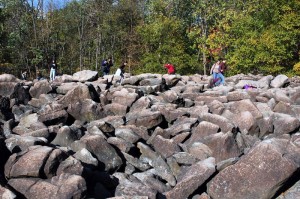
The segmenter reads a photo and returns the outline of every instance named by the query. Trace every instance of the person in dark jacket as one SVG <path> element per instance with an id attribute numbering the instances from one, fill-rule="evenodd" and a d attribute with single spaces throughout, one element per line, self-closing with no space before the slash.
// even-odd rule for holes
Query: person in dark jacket
<path id="1" fill-rule="evenodd" d="M 111 57 L 107 58 L 109 59 L 103 60 L 102 65 L 102 70 L 103 76 L 105 75 L 109 75 L 110 71 L 110 69 L 113 65 L 113 62 Z"/>

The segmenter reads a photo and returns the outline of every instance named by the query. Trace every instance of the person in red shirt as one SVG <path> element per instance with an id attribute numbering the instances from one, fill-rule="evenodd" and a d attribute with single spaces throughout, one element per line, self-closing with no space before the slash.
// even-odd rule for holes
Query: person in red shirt
<path id="1" fill-rule="evenodd" d="M 168 71 L 168 74 L 175 74 L 175 67 L 171 64 L 168 63 L 164 65 L 164 69 L 165 67 Z"/>

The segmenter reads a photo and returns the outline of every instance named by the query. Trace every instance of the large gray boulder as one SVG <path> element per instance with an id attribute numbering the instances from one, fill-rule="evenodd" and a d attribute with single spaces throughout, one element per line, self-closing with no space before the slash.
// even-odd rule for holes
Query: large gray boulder
<path id="1" fill-rule="evenodd" d="M 82 70 L 84 71 L 81 71 L 74 73 L 72 79 L 75 81 L 84 82 L 89 81 L 93 81 L 97 79 L 98 77 L 98 72 L 96 71 L 86 70 Z"/>
<path id="2" fill-rule="evenodd" d="M 235 164 L 224 169 L 211 180 L 208 185 L 208 194 L 215 199 L 230 199 L 234 198 L 239 199 L 250 199 L 254 198 L 261 199 L 267 199 L 272 198 L 281 187 L 285 181 L 289 179 L 298 168 L 294 161 L 288 157 L 284 155 L 290 140 L 282 139 L 270 139 L 262 142 L 255 147 Z"/>

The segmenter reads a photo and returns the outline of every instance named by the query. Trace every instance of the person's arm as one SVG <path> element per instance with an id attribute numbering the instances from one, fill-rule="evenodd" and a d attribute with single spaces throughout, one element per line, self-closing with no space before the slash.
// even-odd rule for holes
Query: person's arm
<path id="1" fill-rule="evenodd" d="M 212 74 L 215 66 L 215 64 L 213 64 L 212 68 L 211 66 L 210 74 Z"/>

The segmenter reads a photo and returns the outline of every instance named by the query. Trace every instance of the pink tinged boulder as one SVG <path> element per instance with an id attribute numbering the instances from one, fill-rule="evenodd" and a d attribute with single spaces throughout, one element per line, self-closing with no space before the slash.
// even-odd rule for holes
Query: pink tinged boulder
<path id="1" fill-rule="evenodd" d="M 172 156 L 175 153 L 180 152 L 180 149 L 178 145 L 171 139 L 166 139 L 161 136 L 162 135 L 157 135 L 153 140 L 152 144 L 155 150 L 156 151 L 162 155 L 165 158 Z"/>
<path id="2" fill-rule="evenodd" d="M 170 107 L 167 107 L 160 109 L 160 111 L 168 122 L 170 123 L 177 119 L 177 118 L 182 116 L 184 115 L 188 115 L 187 111 L 189 110 L 182 108 L 180 108 L 176 109 L 176 107 L 172 108 Z"/>
<path id="3" fill-rule="evenodd" d="M 207 136 L 214 134 L 218 132 L 219 126 L 215 124 L 206 121 L 202 121 L 194 128 L 193 128 L 191 137 L 184 143 L 187 145 L 192 145 L 193 143 L 201 141 L 201 140 Z"/>
<path id="4" fill-rule="evenodd" d="M 239 113 L 245 111 L 249 111 L 253 116 L 256 119 L 262 118 L 263 115 L 262 114 L 255 105 L 250 99 L 247 99 L 243 100 L 230 103 L 229 106 L 229 110 L 234 113 Z"/>
<path id="5" fill-rule="evenodd" d="M 127 180 L 118 185 L 115 192 L 115 196 L 123 197 L 126 199 L 136 199 L 134 198 L 143 199 L 156 199 L 157 191 L 152 189 L 141 182 L 136 180 L 133 182 Z"/>
<path id="6" fill-rule="evenodd" d="M 85 180 L 80 176 L 65 173 L 54 177 L 50 180 L 44 180 L 36 178 L 27 178 L 9 179 L 8 184 L 27 198 L 34 199 L 52 199 L 56 198 L 63 199 L 71 199 L 69 198 L 77 199 L 84 198 L 87 189 Z"/>
<path id="7" fill-rule="evenodd" d="M 68 107 L 67 112 L 77 120 L 78 120 L 85 122 L 89 122 L 100 119 L 106 117 L 104 110 L 100 104 L 96 102 L 91 99 L 82 99 L 76 102 L 77 103 L 69 104 Z"/>
<path id="8" fill-rule="evenodd" d="M 274 134 L 278 135 L 290 133 L 294 131 L 299 128 L 300 124 L 299 120 L 296 118 L 286 114 L 278 113 L 274 113 L 271 117 L 273 121 L 274 130 Z"/>
<path id="9" fill-rule="evenodd" d="M 138 94 L 136 93 L 131 92 L 124 88 L 119 91 L 115 91 L 113 94 L 112 99 L 112 103 L 115 103 L 122 104 L 122 105 L 130 107 L 138 98 Z"/>
<path id="10" fill-rule="evenodd" d="M 235 164 L 226 168 L 216 175 L 208 184 L 208 194 L 215 199 L 233 199 L 231 198 L 240 199 L 267 199 L 272 198 L 275 194 L 294 173 L 297 169 L 295 162 L 285 155 L 287 147 L 289 143 L 289 139 L 269 139 L 271 140 L 266 140 L 260 143 L 253 148 Z"/>
<path id="11" fill-rule="evenodd" d="M 229 133 L 224 133 L 220 132 L 206 137 L 201 142 L 206 145 L 211 149 L 212 153 L 212 157 L 215 157 L 217 163 L 224 160 L 240 156 L 242 152 L 240 148 L 238 146 L 235 139 L 233 134 L 228 132 Z"/>
<path id="12" fill-rule="evenodd" d="M 13 193 L 13 192 L 6 188 L 1 186 L 0 184 L 0 198 L 5 199 L 14 199 L 18 197 Z"/>
<path id="13" fill-rule="evenodd" d="M 131 112 L 127 113 L 126 117 L 127 123 L 127 124 L 132 125 L 139 126 L 143 126 L 147 128 L 148 129 L 150 129 L 157 126 L 163 122 L 163 117 L 161 113 L 157 111 L 152 112 L 152 111 L 148 109 L 143 109 L 145 110 Z"/>
<path id="14" fill-rule="evenodd" d="M 177 183 L 175 187 L 170 191 L 164 193 L 167 199 L 180 199 L 187 198 L 209 178 L 215 171 L 215 159 L 211 157 L 202 161 L 198 162 L 190 167 L 187 171 Z"/>
<path id="15" fill-rule="evenodd" d="M 214 114 L 206 113 L 199 113 L 198 120 L 201 121 L 205 121 L 210 122 L 217 125 L 221 128 L 221 131 L 225 133 L 230 132 L 235 128 L 234 124 L 228 119 L 222 116 Z"/>
<path id="16" fill-rule="evenodd" d="M 64 174 L 62 173 L 67 173 L 81 176 L 83 173 L 84 168 L 81 162 L 73 157 L 71 156 L 69 156 L 69 157 L 60 163 L 57 169 L 56 174 L 59 175 Z"/>
<path id="17" fill-rule="evenodd" d="M 47 80 L 40 80 L 42 81 L 38 81 L 33 85 L 35 86 L 30 87 L 29 91 L 30 95 L 34 98 L 40 98 L 38 97 L 42 94 L 46 94 L 50 92 L 51 90 L 52 92 L 52 88 L 50 84 Z"/>
<path id="18" fill-rule="evenodd" d="M 73 142 L 72 146 L 71 147 L 75 152 L 79 151 L 84 148 L 86 148 L 92 154 L 96 157 L 98 161 L 103 163 L 106 171 L 114 170 L 119 168 L 122 164 L 122 160 L 119 156 L 116 151 L 102 136 L 96 135 L 85 135 L 78 141 Z"/>
<path id="19" fill-rule="evenodd" d="M 270 86 L 273 88 L 279 88 L 283 86 L 284 84 L 288 83 L 289 79 L 286 75 L 281 75 L 283 74 L 279 75 L 278 75 L 271 81 Z"/>
<path id="20" fill-rule="evenodd" d="M 109 137 L 107 140 L 108 143 L 115 146 L 116 147 L 121 151 L 124 152 L 128 153 L 127 152 L 131 149 L 135 147 L 134 144 L 131 143 L 121 138 L 115 137 Z"/>
<path id="21" fill-rule="evenodd" d="M 81 100 L 82 99 L 92 99 L 92 94 L 91 94 L 88 86 L 83 84 L 81 84 L 71 90 L 68 91 L 62 98 L 58 100 L 58 103 L 62 104 L 64 107 L 68 107 L 69 104 L 74 104 Z"/>
<path id="22" fill-rule="evenodd" d="M 116 115 L 125 116 L 129 109 L 127 106 L 117 103 L 110 103 L 112 104 L 108 104 L 103 107 L 103 111 L 106 115 L 110 115 L 112 116 Z"/>
<path id="23" fill-rule="evenodd" d="M 43 167 L 53 149 L 49 147 L 45 146 L 34 146 L 29 148 L 29 151 L 11 155 L 5 165 L 5 176 L 8 178 L 14 178 L 27 176 L 30 177 L 41 177 L 44 175 L 43 171 Z"/>
<path id="24" fill-rule="evenodd" d="M 151 101 L 149 97 L 144 96 L 138 99 L 138 100 L 134 102 L 130 108 L 130 111 L 140 110 L 142 109 L 146 109 L 151 107 Z"/>

